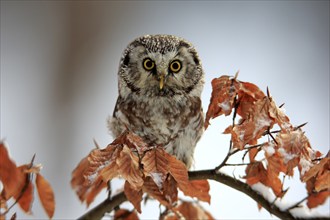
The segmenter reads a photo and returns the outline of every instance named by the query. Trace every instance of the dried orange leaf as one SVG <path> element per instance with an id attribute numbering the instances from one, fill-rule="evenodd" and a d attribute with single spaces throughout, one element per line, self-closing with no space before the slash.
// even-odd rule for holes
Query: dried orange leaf
<path id="1" fill-rule="evenodd" d="M 259 151 L 257 148 L 251 148 L 249 151 L 249 158 L 250 162 L 254 162 L 255 160 L 255 158 Z"/>
<path id="2" fill-rule="evenodd" d="M 273 172 L 269 169 L 267 169 L 267 180 L 262 182 L 264 185 L 269 186 L 277 197 L 281 198 L 285 195 L 285 191 L 283 191 L 283 185 L 280 179 L 279 178 L 278 174 L 275 173 L 277 172 Z"/>
<path id="3" fill-rule="evenodd" d="M 81 201 L 86 201 L 87 205 L 91 203 L 99 192 L 107 186 L 106 182 L 112 178 L 118 175 L 115 160 L 121 148 L 120 146 L 113 145 L 109 145 L 104 149 L 95 149 L 91 151 L 87 157 L 83 158 L 75 169 L 72 173 L 71 185 L 75 190 Z"/>
<path id="4" fill-rule="evenodd" d="M 291 124 L 289 119 L 281 109 L 275 104 L 274 100 L 271 99 L 269 104 L 269 108 L 268 113 L 269 111 L 269 116 L 274 119 L 277 124 L 281 127 L 282 131 L 287 132 L 287 131 L 291 131 L 293 128 L 293 126 Z"/>
<path id="5" fill-rule="evenodd" d="M 146 177 L 144 181 L 143 187 L 143 191 L 147 193 L 152 197 L 155 199 L 156 199 L 163 205 L 170 208 L 171 207 L 172 207 L 171 201 L 161 192 L 156 184 L 151 177 Z"/>
<path id="6" fill-rule="evenodd" d="M 317 164 L 312 167 L 306 172 L 302 178 L 302 181 L 306 182 L 307 181 L 311 178 L 316 176 L 319 172 L 322 172 L 326 164 L 327 166 L 328 162 L 330 164 L 330 158 L 326 157 L 327 158 L 324 158 Z M 328 166 L 330 167 L 330 165 Z"/>
<path id="7" fill-rule="evenodd" d="M 150 176 L 161 190 L 162 190 L 163 186 L 163 183 L 165 180 L 169 171 L 168 161 L 167 157 L 167 153 L 161 148 L 155 148 L 145 153 L 144 158 L 143 156 L 142 160 L 144 175 L 146 176 Z"/>
<path id="8" fill-rule="evenodd" d="M 171 175 L 177 183 L 177 185 L 179 188 L 183 193 L 187 193 L 189 191 L 188 186 L 189 188 L 188 172 L 186 167 L 184 163 L 180 161 L 175 157 L 171 155 L 168 154 L 167 157 L 168 157 L 169 165 L 169 170 Z"/>
<path id="9" fill-rule="evenodd" d="M 88 168 L 90 163 L 89 162 L 88 157 L 86 157 L 82 159 L 72 173 L 71 185 L 72 187 L 76 192 L 80 200 L 80 201 L 84 201 L 85 197 L 85 194 L 89 186 L 90 185 L 84 186 L 85 178 L 84 174 Z"/>
<path id="10" fill-rule="evenodd" d="M 122 151 L 121 151 L 119 156 L 117 157 L 116 162 L 118 166 L 118 171 L 124 179 L 128 181 L 132 187 L 133 189 L 137 190 L 141 189 L 142 185 L 143 185 L 143 181 L 142 177 L 143 175 L 140 169 L 139 164 L 139 157 L 132 152 L 127 146 L 124 146 Z"/>
<path id="11" fill-rule="evenodd" d="M 41 203 L 45 210 L 49 218 L 52 218 L 55 210 L 55 198 L 53 190 L 50 184 L 49 183 L 42 175 L 38 174 L 36 176 L 36 185 L 38 193 Z"/>
<path id="12" fill-rule="evenodd" d="M 125 137 L 125 140 L 121 143 L 128 145 L 129 148 L 136 149 L 140 155 L 141 155 L 147 151 L 150 147 L 145 143 L 141 137 L 137 135 L 130 132 L 129 131 Z"/>
<path id="13" fill-rule="evenodd" d="M 138 216 L 137 216 L 136 212 L 127 210 L 125 209 L 118 209 L 120 210 L 116 210 L 114 218 L 114 220 L 139 220 Z"/>
<path id="14" fill-rule="evenodd" d="M 124 192 L 127 198 L 133 205 L 136 210 L 140 213 L 141 213 L 141 205 L 142 197 L 143 193 L 141 189 L 139 191 L 133 190 L 129 183 L 130 182 L 125 181 L 124 190 Z"/>
<path id="15" fill-rule="evenodd" d="M 242 122 L 237 125 L 233 128 L 231 133 L 234 147 L 239 149 L 243 149 L 246 144 L 254 145 L 258 143 L 258 139 L 263 136 L 264 133 L 274 125 L 274 120 L 270 117 L 268 113 L 269 109 L 269 100 L 266 96 L 264 98 L 256 101 L 252 100 L 247 100 L 249 101 L 243 100 L 239 101 L 239 105 L 237 111 L 237 113 L 241 115 L 243 119 Z"/>
<path id="16" fill-rule="evenodd" d="M 217 117 L 223 114 L 228 115 L 231 113 L 233 106 L 234 98 L 236 95 L 236 88 L 229 76 L 222 76 L 220 77 L 212 80 L 212 93 L 210 102 L 206 116 L 205 124 L 205 128 L 207 128 L 209 124 L 209 120 L 213 118 Z"/>
<path id="17" fill-rule="evenodd" d="M 212 83 L 212 92 L 209 106 L 206 115 L 205 125 L 204 123 L 205 130 L 208 127 L 210 119 L 216 118 L 217 117 L 223 114 L 228 115 L 231 113 L 234 106 L 234 99 L 236 95 L 238 87 L 236 80 L 232 79 L 228 76 L 222 76 L 220 77 L 212 80 L 211 85 Z"/>
<path id="18" fill-rule="evenodd" d="M 21 193 L 16 197 L 15 196 L 16 201 L 18 201 L 19 206 L 23 209 L 25 213 L 29 214 L 33 214 L 31 212 L 32 203 L 34 198 L 33 197 L 33 184 L 29 181 L 27 186 L 23 188 Z"/>
<path id="19" fill-rule="evenodd" d="M 259 87 L 252 83 L 246 82 L 237 81 L 240 83 L 239 92 L 240 93 L 239 95 L 249 96 L 255 100 L 259 100 L 264 98 L 265 96 L 264 92 L 261 91 Z"/>
<path id="20" fill-rule="evenodd" d="M 172 204 L 178 200 L 178 193 L 177 184 L 173 177 L 170 175 L 169 174 L 167 178 L 164 182 L 163 191 L 163 193 L 169 201 L 170 204 Z"/>
<path id="21" fill-rule="evenodd" d="M 268 173 L 272 172 L 276 176 L 278 176 L 280 172 L 286 173 L 287 169 L 286 165 L 283 160 L 283 157 L 276 151 L 270 156 L 268 156 L 266 152 L 267 168 Z"/>
<path id="22" fill-rule="evenodd" d="M 115 160 L 113 161 L 112 161 L 101 170 L 100 171 L 99 175 L 101 175 L 104 182 L 107 182 L 111 180 L 119 175 L 118 170 L 118 166 Z"/>
<path id="23" fill-rule="evenodd" d="M 319 192 L 323 190 L 330 190 L 330 170 L 327 170 L 322 173 L 322 174 L 317 176 L 315 183 L 315 189 L 318 193 Z"/>
<path id="24" fill-rule="evenodd" d="M 194 181 L 190 181 L 189 192 L 189 194 L 188 195 L 192 197 L 196 197 L 198 200 L 210 203 L 210 199 L 211 199 L 209 192 L 210 188 L 209 184 L 207 180 L 192 180 Z"/>
<path id="25" fill-rule="evenodd" d="M 310 195 L 309 196 L 307 200 L 307 205 L 309 209 L 314 208 L 318 206 L 323 204 L 330 195 L 330 190 L 326 190 L 328 191 L 322 191 L 318 193 L 313 193 Z"/>
<path id="26" fill-rule="evenodd" d="M 294 158 L 288 161 L 287 164 L 287 169 L 286 174 L 290 176 L 293 176 L 294 174 L 294 168 L 298 166 L 299 162 L 299 158 L 298 157 L 294 157 Z"/>
<path id="27" fill-rule="evenodd" d="M 208 212 L 202 207 L 196 204 L 189 202 L 182 202 L 178 207 L 174 208 L 175 211 L 180 213 L 185 219 L 197 219 L 212 220 L 214 219 L 210 213 Z"/>
<path id="28" fill-rule="evenodd" d="M 246 179 L 246 183 L 250 185 L 252 185 L 259 182 L 263 183 L 267 182 L 267 172 L 262 163 L 260 162 L 256 162 L 249 164 L 246 168 L 246 175 L 244 178 Z"/>
<path id="29" fill-rule="evenodd" d="M 21 192 L 23 186 L 24 186 L 26 179 L 26 174 L 24 174 L 21 170 L 16 167 L 16 165 L 9 157 L 7 149 L 4 144 L 1 141 L 0 146 L 0 181 L 2 182 L 4 189 L 3 187 L 4 198 L 8 200 L 10 197 L 15 196 Z"/>
<path id="30" fill-rule="evenodd" d="M 103 181 L 102 177 L 100 176 L 99 175 L 95 181 L 93 181 L 93 184 L 89 186 L 86 192 L 85 196 L 84 200 L 85 199 L 87 206 L 88 206 L 93 202 L 95 198 L 103 189 L 107 187 L 107 183 Z"/>

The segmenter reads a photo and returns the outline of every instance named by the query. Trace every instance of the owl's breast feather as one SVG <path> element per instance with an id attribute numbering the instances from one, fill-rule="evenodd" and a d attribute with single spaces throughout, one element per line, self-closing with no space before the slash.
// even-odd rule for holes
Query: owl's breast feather
<path id="1" fill-rule="evenodd" d="M 116 127 L 120 126 L 123 129 L 127 128 L 133 132 L 145 138 L 149 142 L 155 142 L 152 144 L 163 144 L 167 143 L 185 129 L 195 117 L 201 113 L 201 102 L 199 98 L 195 97 L 187 97 L 183 95 L 180 97 L 151 97 L 131 96 L 117 104 L 116 108 L 117 110 L 114 115 L 115 119 L 113 120 Z M 112 131 L 118 129 L 113 126 L 110 126 Z M 118 132 L 113 132 L 117 135 L 118 135 Z"/>

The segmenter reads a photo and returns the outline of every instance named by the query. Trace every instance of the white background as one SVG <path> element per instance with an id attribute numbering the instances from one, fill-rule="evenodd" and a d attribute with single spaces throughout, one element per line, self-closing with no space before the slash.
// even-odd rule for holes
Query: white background
<path id="1" fill-rule="evenodd" d="M 173 1 L 155 2 L 148 1 L 130 2 L 105 1 L 101 2 L 65 1 L 1 1 L 1 137 L 9 144 L 10 152 L 17 164 L 28 163 L 36 152 L 36 163 L 42 163 L 44 167 L 42 174 L 52 183 L 56 197 L 56 206 L 55 219 L 72 219 L 84 214 L 86 210 L 70 187 L 71 172 L 78 163 L 93 147 L 93 137 L 101 146 L 105 146 L 113 140 L 106 129 L 106 118 L 112 114 L 117 95 L 117 70 L 121 53 L 128 43 L 140 35 L 161 33 L 178 35 L 187 39 L 195 45 L 201 57 L 206 75 L 206 85 L 202 96 L 204 109 L 208 106 L 211 90 L 210 82 L 214 78 L 224 74 L 233 75 L 240 69 L 239 80 L 253 82 L 265 91 L 268 86 L 274 99 L 278 104 L 285 103 L 286 112 L 295 126 L 308 121 L 305 131 L 313 147 L 325 153 L 329 150 L 329 1 L 261 1 L 177 2 Z M 204 205 L 216 218 L 227 219 L 259 219 L 272 218 L 265 210 L 259 212 L 255 202 L 243 194 L 217 183 L 211 182 L 212 205 Z M 197 147 L 195 154 L 195 169 L 206 169 L 213 168 L 221 162 L 227 152 L 229 138 L 221 133 L 230 123 L 230 118 L 221 118 L 214 120 Z M 306 196 L 304 186 L 297 181 L 287 181 L 293 184 L 285 200 L 289 202 L 297 201 Z M 34 214 L 30 217 L 18 211 L 18 218 L 47 218 L 36 197 L 32 210 Z M 143 209 L 143 218 L 157 218 L 159 210 L 156 203 Z M 329 215 L 328 203 L 317 212 Z M 91 207 L 96 205 L 106 197 L 103 193 Z M 234 169 L 235 176 L 240 176 L 239 169 Z"/>

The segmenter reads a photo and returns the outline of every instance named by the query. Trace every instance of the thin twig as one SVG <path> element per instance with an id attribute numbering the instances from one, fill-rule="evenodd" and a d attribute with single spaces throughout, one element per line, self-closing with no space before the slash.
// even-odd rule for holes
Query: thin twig
<path id="1" fill-rule="evenodd" d="M 223 165 L 225 166 L 241 166 L 248 165 L 256 163 L 257 162 L 253 162 L 249 163 L 243 163 L 231 164 L 227 163 Z"/>
<path id="2" fill-rule="evenodd" d="M 218 170 L 225 165 L 228 160 L 230 156 L 238 152 L 240 150 L 236 150 L 232 152 L 231 151 L 233 147 L 233 143 L 231 139 L 230 142 L 228 152 L 225 158 L 220 165 L 219 165 L 214 169 L 217 170 Z M 237 110 L 239 103 L 237 100 L 237 94 L 234 98 L 234 109 L 232 121 L 232 128 L 234 128 L 235 124 L 235 122 L 237 114 Z M 238 72 L 237 73 L 238 75 Z"/>
<path id="3" fill-rule="evenodd" d="M 263 135 L 264 136 L 270 134 L 268 133 L 274 134 L 279 133 L 283 130 L 279 130 L 269 131 L 268 130 L 264 132 Z M 295 131 L 303 127 L 309 123 L 307 122 L 304 123 L 293 128 L 294 132 Z"/>
<path id="4" fill-rule="evenodd" d="M 306 199 L 307 201 L 308 196 L 306 196 L 306 197 L 302 199 L 293 205 L 286 209 L 289 211 L 295 208 L 299 208 L 302 202 L 303 203 Z"/>
<path id="5" fill-rule="evenodd" d="M 306 122 L 294 128 L 294 130 L 297 130 L 305 126 L 308 122 Z"/>

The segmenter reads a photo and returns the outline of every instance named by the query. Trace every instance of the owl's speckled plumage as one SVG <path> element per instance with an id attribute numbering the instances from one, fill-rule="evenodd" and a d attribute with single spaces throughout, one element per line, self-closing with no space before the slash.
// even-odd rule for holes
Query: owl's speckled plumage
<path id="1" fill-rule="evenodd" d="M 120 62 L 118 77 L 119 94 L 113 115 L 109 122 L 109 127 L 113 134 L 117 136 L 127 129 L 140 136 L 150 145 L 160 145 L 164 146 L 167 152 L 175 156 L 186 164 L 188 168 L 192 165 L 194 149 L 203 132 L 203 126 L 204 120 L 200 98 L 204 83 L 204 75 L 197 52 L 191 44 L 182 38 L 170 35 L 148 35 L 138 38 L 128 45 L 124 52 Z M 151 62 L 146 67 L 144 63 L 147 59 Z M 174 61 L 177 63 L 170 68 Z M 147 70 L 149 66 L 150 65 L 151 70 Z M 175 68 L 180 70 L 174 72 Z"/>

